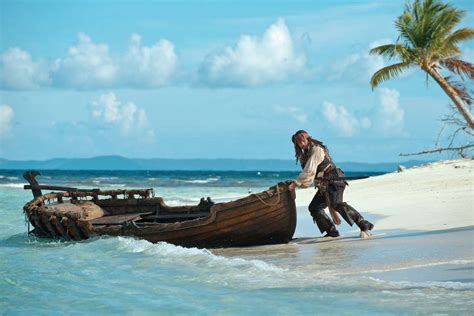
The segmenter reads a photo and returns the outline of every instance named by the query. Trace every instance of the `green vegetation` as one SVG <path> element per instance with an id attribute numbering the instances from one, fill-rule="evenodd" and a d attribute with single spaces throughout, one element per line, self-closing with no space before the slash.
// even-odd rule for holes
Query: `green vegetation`
<path id="1" fill-rule="evenodd" d="M 397 76 L 407 69 L 413 67 L 419 67 L 437 82 L 454 103 L 456 108 L 465 120 L 470 129 L 474 129 L 474 119 L 468 108 L 473 101 L 464 84 L 454 81 L 449 77 L 445 77 L 439 72 L 442 68 L 458 76 L 464 81 L 466 77 L 470 80 L 474 80 L 474 65 L 459 58 L 461 54 L 459 43 L 474 38 L 474 28 L 461 28 L 454 30 L 465 15 L 465 11 L 460 10 L 438 0 L 416 0 L 412 3 L 408 3 L 405 8 L 403 14 L 398 17 L 395 23 L 399 36 L 396 43 L 378 46 L 372 49 L 370 53 L 384 56 L 392 59 L 396 59 L 400 62 L 385 67 L 374 73 L 370 82 L 373 89 L 382 82 Z"/>

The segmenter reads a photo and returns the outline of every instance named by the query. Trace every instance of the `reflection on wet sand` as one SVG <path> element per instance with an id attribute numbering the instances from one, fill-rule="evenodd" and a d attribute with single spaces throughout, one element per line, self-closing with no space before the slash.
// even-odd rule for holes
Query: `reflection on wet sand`
<path id="1" fill-rule="evenodd" d="M 360 240 L 356 234 L 330 240 L 319 238 L 298 238 L 288 244 L 211 250 L 215 254 L 228 257 L 239 257 L 247 259 L 258 259 L 285 269 L 309 275 L 316 270 L 332 276 L 358 274 L 370 274 L 377 273 L 380 278 L 382 273 L 394 271 L 401 271 L 423 267 L 437 266 L 445 264 L 458 264 L 457 269 L 450 270 L 450 278 L 465 279 L 472 279 L 472 269 L 468 267 L 474 262 L 473 244 L 474 240 L 474 226 L 456 229 L 428 232 L 389 232 L 377 235 L 368 240 Z"/>

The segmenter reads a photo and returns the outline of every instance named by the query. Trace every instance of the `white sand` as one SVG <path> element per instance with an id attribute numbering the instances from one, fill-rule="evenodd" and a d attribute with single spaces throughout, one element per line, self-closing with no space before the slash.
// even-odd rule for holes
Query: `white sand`
<path id="1" fill-rule="evenodd" d="M 424 231 L 446 229 L 469 226 L 474 224 L 474 160 L 468 159 L 441 161 L 405 170 L 400 173 L 393 173 L 361 180 L 351 181 L 345 192 L 345 201 L 353 206 L 364 215 L 375 215 L 375 231 L 380 230 L 398 229 L 407 230 L 420 230 Z M 316 236 L 319 232 L 312 222 L 307 208 L 315 193 L 315 189 L 298 189 L 296 202 L 298 209 L 298 232 L 312 230 Z M 343 221 L 342 226 L 349 226 Z"/>

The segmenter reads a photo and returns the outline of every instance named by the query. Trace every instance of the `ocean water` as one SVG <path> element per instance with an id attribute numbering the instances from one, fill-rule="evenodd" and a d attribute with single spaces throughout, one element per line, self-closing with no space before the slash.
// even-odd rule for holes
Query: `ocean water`
<path id="1" fill-rule="evenodd" d="M 21 206 L 32 198 L 31 192 L 22 190 L 23 182 L 20 171 L 0 171 L 0 315 L 46 315 L 57 314 L 80 315 L 102 314 L 165 315 L 185 314 L 202 315 L 271 315 L 275 314 L 292 315 L 392 315 L 471 314 L 474 307 L 473 266 L 473 229 L 426 234 L 420 233 L 381 232 L 380 236 L 366 242 L 352 237 L 338 241 L 323 242 L 315 237 L 320 233 L 316 230 L 299 233 L 312 238 L 284 245 L 223 249 L 208 249 L 184 248 L 165 243 L 152 244 L 146 241 L 119 237 L 103 237 L 80 242 L 61 242 L 28 236 Z M 249 191 L 258 192 L 280 181 L 294 178 L 296 174 L 279 172 L 138 172 L 44 171 L 39 183 L 81 187 L 114 188 L 152 188 L 170 204 L 194 204 L 207 195 L 219 202 L 230 200 L 247 195 Z M 299 222 L 306 210 L 298 210 Z"/>

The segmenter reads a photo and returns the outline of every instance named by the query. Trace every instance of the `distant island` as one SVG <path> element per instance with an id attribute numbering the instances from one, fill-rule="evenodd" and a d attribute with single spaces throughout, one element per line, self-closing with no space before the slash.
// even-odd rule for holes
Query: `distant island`
<path id="1" fill-rule="evenodd" d="M 299 166 L 295 164 L 295 160 L 268 159 L 175 159 L 153 158 L 149 159 L 129 158 L 118 156 L 100 156 L 88 158 L 57 158 L 45 160 L 27 160 L 23 161 L 15 160 L 0 159 L 0 169 L 17 170 L 33 169 L 46 170 L 192 170 L 247 171 L 296 171 L 300 170 Z M 427 163 L 430 161 L 409 160 L 404 162 L 375 163 L 341 162 L 337 165 L 345 171 L 352 172 L 391 172 L 396 170 L 399 165 L 410 167 Z"/>

